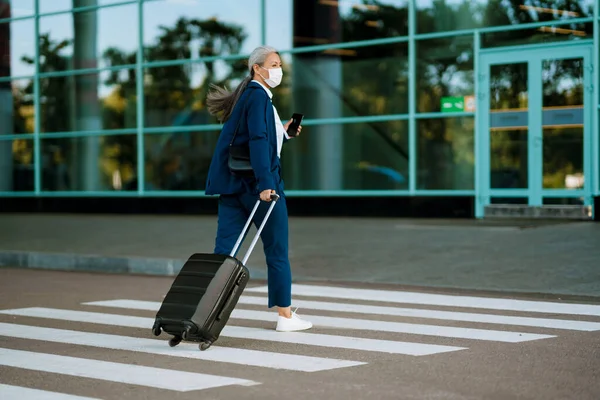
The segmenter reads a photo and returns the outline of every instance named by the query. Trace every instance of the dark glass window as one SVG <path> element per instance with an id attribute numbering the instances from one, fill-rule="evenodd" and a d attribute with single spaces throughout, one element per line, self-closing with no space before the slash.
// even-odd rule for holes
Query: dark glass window
<path id="1" fill-rule="evenodd" d="M 408 0 L 354 0 L 344 1 L 322 0 L 266 0 L 267 19 L 266 37 L 269 44 L 283 50 L 298 47 L 403 36 L 408 35 Z"/>
<path id="2" fill-rule="evenodd" d="M 197 125 L 219 123 L 217 119 L 209 114 L 206 108 L 206 95 L 210 83 L 215 83 L 232 91 L 248 72 L 245 62 L 232 61 L 230 62 L 217 61 L 170 66 L 145 68 L 144 87 L 145 126 L 148 127 Z M 217 81 L 212 76 L 205 73 L 208 68 L 221 78 Z"/>
<path id="3" fill-rule="evenodd" d="M 281 87 L 274 90 L 273 101 L 277 108 L 282 119 L 290 118 L 293 112 L 300 112 L 310 119 L 325 118 L 354 117 L 391 114 L 403 114 L 408 112 L 408 47 L 406 43 L 364 47 L 295 54 L 291 56 L 287 53 L 283 57 L 284 78 Z"/>
<path id="4" fill-rule="evenodd" d="M 87 7 L 92 6 L 113 4 L 128 1 L 126 0 L 39 0 L 39 9 L 40 13 L 47 13 L 54 12 L 67 11 L 77 7 Z M 18 2 L 22 0 L 17 0 Z"/>
<path id="5" fill-rule="evenodd" d="M 34 185 L 33 150 L 33 140 L 27 139 L 3 140 L 0 134 L 0 192 L 7 191 L 34 191 Z"/>
<path id="6" fill-rule="evenodd" d="M 474 119 L 469 117 L 463 118 L 448 118 L 426 119 L 419 120 L 417 126 L 418 143 L 417 150 L 417 188 L 435 190 L 472 190 L 474 186 Z"/>
<path id="7" fill-rule="evenodd" d="M 484 33 L 481 37 L 481 46 L 485 48 L 489 48 L 507 46 L 526 45 L 587 39 L 593 39 L 593 22 L 584 23 L 555 26 L 546 26 L 537 28 L 499 32 Z"/>
<path id="8" fill-rule="evenodd" d="M 216 1 L 208 0 L 177 2 L 160 0 L 144 2 L 144 31 L 143 40 L 145 51 L 145 57 L 147 61 L 194 59 L 201 57 L 229 55 L 242 53 L 249 54 L 253 49 L 261 44 L 261 29 L 260 0 L 224 0 Z"/>
<path id="9" fill-rule="evenodd" d="M 35 71 L 33 63 L 35 52 L 35 42 L 34 19 L 25 19 L 11 22 L 0 23 L 0 77 L 33 75 Z M 0 4 L 0 20 L 2 17 L 1 8 Z"/>
<path id="10" fill-rule="evenodd" d="M 138 29 L 137 4 L 102 8 L 92 11 L 58 14 L 40 18 L 40 46 L 41 72 L 46 72 L 86 68 L 94 68 L 135 63 L 135 53 L 138 47 Z"/>
<path id="11" fill-rule="evenodd" d="M 41 178 L 42 190 L 49 191 L 108 191 L 137 190 L 137 139 L 135 135 L 110 135 L 104 136 L 53 138 L 42 139 L 41 144 L 42 161 L 41 168 Z"/>
<path id="12" fill-rule="evenodd" d="M 498 26 L 513 25 L 550 21 L 567 20 L 578 18 L 584 18 L 593 16 L 593 10 L 594 0 L 515 0 L 511 1 L 491 0 L 463 0 L 423 1 L 416 1 L 417 9 L 417 33 L 427 33 Z"/>
<path id="13" fill-rule="evenodd" d="M 91 74 L 45 78 L 41 79 L 40 84 L 41 96 L 40 100 L 41 120 L 41 132 L 48 132 L 89 131 L 93 130 L 135 128 L 137 124 L 137 116 L 135 84 L 135 70 L 130 69 L 111 71 L 104 71 L 98 74 Z"/>
<path id="14" fill-rule="evenodd" d="M 198 132 L 190 132 L 146 134 L 144 139 L 145 151 L 145 180 L 144 187 L 145 191 L 168 190 L 197 190 L 201 191 L 205 190 L 206 179 L 214 148 L 218 139 L 219 131 L 202 131 Z"/>
<path id="15" fill-rule="evenodd" d="M 300 137 L 286 143 L 282 152 L 282 172 L 287 190 L 408 190 L 408 122 L 403 120 L 378 123 L 326 124 L 304 126 Z"/>
<path id="16" fill-rule="evenodd" d="M 0 82 L 0 135 L 5 134 L 9 134 L 34 133 L 34 120 L 33 89 L 33 80 L 29 79 L 23 79 L 4 82 Z"/>
<path id="17" fill-rule="evenodd" d="M 437 112 L 442 111 L 441 106 L 443 97 L 464 97 L 474 95 L 474 67 L 473 42 L 472 35 L 426 40 L 420 40 L 416 41 L 417 51 L 417 79 L 416 83 L 417 89 L 417 112 Z M 468 106 L 461 111 L 473 111 Z"/>

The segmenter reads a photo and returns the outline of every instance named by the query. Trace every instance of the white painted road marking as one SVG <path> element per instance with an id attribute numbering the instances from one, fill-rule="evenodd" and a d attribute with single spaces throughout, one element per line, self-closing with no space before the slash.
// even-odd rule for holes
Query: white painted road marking
<path id="1" fill-rule="evenodd" d="M 512 316 L 489 314 L 471 313 L 418 309 L 389 307 L 357 304 L 299 300 L 294 300 L 294 305 L 302 309 L 323 310 L 338 312 L 346 312 L 378 315 L 401 316 L 419 318 L 497 324 L 536 327 L 583 331 L 595 331 L 600 330 L 600 322 L 579 321 L 571 320 Z M 161 307 L 159 302 L 133 300 L 109 300 L 107 301 L 95 301 L 82 304 L 90 305 L 141 310 L 157 311 Z M 245 295 L 240 297 L 238 304 L 257 305 L 266 305 L 267 298 Z"/>
<path id="2" fill-rule="evenodd" d="M 554 335 L 535 334 L 516 332 L 453 327 L 434 325 L 427 325 L 392 322 L 372 320 L 356 319 L 311 315 L 306 317 L 309 320 L 316 326 L 346 329 L 413 334 L 430 336 L 480 340 L 516 343 L 555 337 Z M 231 318 L 245 319 L 263 321 L 269 321 L 273 320 L 273 313 L 264 311 L 244 310 L 234 309 L 231 314 Z"/>
<path id="3" fill-rule="evenodd" d="M 346 288 L 295 284 L 291 287 L 293 295 L 358 300 L 398 303 L 431 305 L 506 310 L 525 312 L 538 312 L 543 313 L 600 316 L 600 305 L 595 305 L 523 300 L 453 295 L 430 294 L 415 292 Z M 267 293 L 267 286 L 245 288 L 245 292 Z"/>
<path id="4" fill-rule="evenodd" d="M 294 300 L 294 306 L 301 309 L 322 310 L 340 312 L 409 317 L 418 318 L 495 324 L 549 328 L 582 331 L 600 331 L 600 322 L 596 322 L 556 319 L 512 316 L 488 314 L 458 312 L 391 307 L 356 304 L 298 300 Z M 246 296 L 241 296 L 238 304 L 255 305 L 264 305 L 267 299 L 262 297 Z"/>
<path id="5" fill-rule="evenodd" d="M 314 372 L 367 364 L 360 362 L 307 356 L 222 347 L 212 347 L 205 351 L 199 351 L 197 344 L 184 342 L 174 348 L 169 347 L 165 341 L 141 338 L 66 330 L 4 323 L 0 323 L 0 336 L 14 337 L 19 338 L 80 345 L 161 355 L 230 363 L 269 368 L 308 372 Z"/>
<path id="6" fill-rule="evenodd" d="M 185 392 L 232 385 L 242 385 L 247 386 L 260 384 L 257 382 L 241 379 L 181 371 L 134 365 L 56 355 L 50 354 L 0 348 L 0 365 L 31 370 L 60 374 L 149 387 L 181 392 Z"/>
<path id="7" fill-rule="evenodd" d="M 97 398 L 85 397 L 67 394 L 36 389 L 10 385 L 0 384 L 0 399 L 5 400 L 100 400 Z"/>
<path id="8" fill-rule="evenodd" d="M 226 326 L 224 330 L 228 336 L 233 337 L 278 342 L 299 344 L 335 348 L 340 348 L 356 350 L 420 356 L 463 350 L 468 348 L 461 347 L 427 344 L 408 342 L 339 336 L 313 333 L 293 332 L 282 333 L 271 330 L 233 326 Z"/>
<path id="9" fill-rule="evenodd" d="M 284 333 L 257 328 L 226 326 L 223 330 L 221 336 L 252 339 L 287 343 L 304 344 L 316 346 L 349 349 L 411 355 L 426 355 L 466 349 L 463 347 L 459 347 L 381 340 L 299 332 L 288 332 Z M 148 318 L 100 313 L 44 308 L 23 308 L 25 309 L 1 310 L 0 314 L 16 315 L 32 317 L 99 324 L 110 324 L 114 326 L 141 328 L 150 328 L 154 322 L 154 318 Z"/>
<path id="10" fill-rule="evenodd" d="M 329 327 L 347 329 L 416 334 L 432 336 L 505 342 L 515 343 L 550 338 L 556 336 L 506 331 L 502 331 L 429 325 L 356 319 L 311 315 L 306 317 L 316 326 Z M 139 302 L 135 300 L 112 300 L 114 301 L 90 302 L 84 304 L 91 305 L 111 306 L 122 308 L 128 308 L 143 309 L 155 311 L 160 307 L 160 302 Z M 271 312 L 240 309 L 234 309 L 231 314 L 231 318 L 265 321 L 276 321 L 276 315 Z"/>

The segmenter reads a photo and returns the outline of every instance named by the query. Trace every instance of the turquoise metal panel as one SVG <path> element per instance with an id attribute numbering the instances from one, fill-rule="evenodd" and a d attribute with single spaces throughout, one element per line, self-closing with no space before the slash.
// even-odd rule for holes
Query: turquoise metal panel
<path id="1" fill-rule="evenodd" d="M 408 153 L 409 157 L 409 175 L 408 180 L 409 186 L 409 191 L 412 195 L 416 191 L 417 183 L 417 160 L 418 154 L 416 132 L 416 122 L 415 118 L 416 112 L 417 95 L 416 90 L 416 62 L 417 57 L 416 52 L 416 44 L 414 36 L 416 31 L 416 8 L 413 1 L 409 1 L 409 19 L 408 23 L 409 41 L 409 61 L 408 65 L 409 71 L 409 103 L 409 119 L 408 121 L 409 135 L 408 141 L 409 147 Z"/>
<path id="2" fill-rule="evenodd" d="M 597 173 L 593 170 L 594 160 L 594 151 L 595 143 L 594 136 L 598 135 L 593 133 L 594 118 L 594 114 L 597 114 L 594 109 L 595 101 L 593 97 L 593 66 L 592 49 L 590 48 L 585 50 L 584 61 L 584 120 L 585 118 L 583 143 L 584 151 L 584 176 L 585 180 L 584 184 L 585 194 L 584 204 L 588 206 L 594 206 L 593 195 L 596 177 Z"/>
<path id="3" fill-rule="evenodd" d="M 25 140 L 33 139 L 35 138 L 35 134 L 15 134 L 7 135 L 3 134 L 1 135 L 0 136 L 0 141 Z"/>
<path id="4" fill-rule="evenodd" d="M 412 193 L 407 190 L 333 190 L 335 191 L 325 190 L 321 191 L 317 190 L 303 190 L 299 191 L 295 190 L 286 190 L 286 197 L 310 197 L 317 196 L 340 197 L 354 196 L 359 197 L 380 197 L 403 196 L 474 196 L 475 192 L 472 190 L 416 190 Z"/>
<path id="5" fill-rule="evenodd" d="M 168 126 L 148 128 L 147 127 L 143 129 L 144 134 L 154 134 L 175 133 L 179 133 L 207 131 L 220 130 L 222 127 L 222 125 L 214 124 L 209 124 L 205 125 L 200 125 L 178 126 Z M 302 125 L 305 125 L 304 121 Z"/>
<path id="6" fill-rule="evenodd" d="M 30 16 L 25 16 L 8 18 L 0 19 L 0 23 L 7 23 L 16 21 L 20 21 L 34 18 L 34 15 L 28 15 Z"/>
<path id="7" fill-rule="evenodd" d="M 542 60 L 538 57 L 533 57 L 528 60 L 528 110 L 529 114 L 528 125 L 528 188 L 530 192 L 529 201 L 529 205 L 534 206 L 542 205 L 542 199 L 541 195 L 543 168 L 543 156 L 542 152 L 543 148 L 542 115 L 542 109 L 543 99 L 541 74 L 542 66 Z"/>
<path id="8" fill-rule="evenodd" d="M 415 195 L 416 196 L 474 196 L 475 192 L 472 190 L 433 190 L 429 191 L 425 190 L 417 190 L 412 194 L 407 190 L 286 190 L 286 197 L 315 197 L 319 196 L 336 197 L 346 197 L 350 196 L 361 197 L 382 197 L 405 196 Z M 212 197 L 206 195 L 204 191 L 145 191 L 145 197 Z M 122 192 L 99 192 L 102 193 L 124 193 Z"/>
<path id="9" fill-rule="evenodd" d="M 475 115 L 474 128 L 475 126 L 474 139 L 474 156 L 475 162 L 474 181 L 474 186 L 476 195 L 475 202 L 475 218 L 482 218 L 484 215 L 484 199 L 482 175 L 481 165 L 485 162 L 482 161 L 483 157 L 489 156 L 486 152 L 482 151 L 482 142 L 481 138 L 485 136 L 486 128 L 482 124 L 486 114 L 482 114 L 482 106 L 484 101 L 481 88 L 481 84 L 485 81 L 485 76 L 487 76 L 487 70 L 482 69 L 480 51 L 480 34 L 474 31 L 473 35 L 474 51 L 473 49 L 474 58 L 474 91 L 476 99 Z"/>
<path id="10" fill-rule="evenodd" d="M 583 190 L 558 189 L 546 189 L 541 191 L 544 198 L 568 198 L 585 197 L 589 191 Z"/>
<path id="11" fill-rule="evenodd" d="M 358 48 L 378 45 L 393 44 L 406 42 L 410 41 L 408 36 L 398 36 L 394 37 L 366 40 L 354 42 L 345 42 L 322 45 L 309 46 L 280 51 L 284 54 L 295 54 L 311 52 L 316 52 L 331 49 Z"/>
<path id="12" fill-rule="evenodd" d="M 592 68 L 593 76 L 593 103 L 599 105 L 593 114 L 593 125 L 592 142 L 593 166 L 592 170 L 594 175 L 592 179 L 594 183 L 593 193 L 597 196 L 600 195 L 600 21 L 600 4 L 597 3 L 594 8 L 594 24 L 593 33 L 594 31 L 593 62 Z M 600 212 L 600 210 L 593 210 L 593 212 Z"/>
<path id="13" fill-rule="evenodd" d="M 144 68 L 159 67 L 176 66 L 180 65 L 197 63 L 217 61 L 219 60 L 228 61 L 243 60 L 248 58 L 249 54 L 235 54 L 237 55 L 215 56 L 194 58 L 186 59 L 166 60 L 162 61 L 146 62 L 142 63 Z M 280 53 L 284 53 L 282 50 Z"/>
<path id="14" fill-rule="evenodd" d="M 516 198 L 521 197 L 529 197 L 530 193 L 529 189 L 489 189 L 488 192 L 490 199 L 494 197 Z M 483 205 L 484 206 L 489 204 L 489 201 Z"/>
<path id="15" fill-rule="evenodd" d="M 415 114 L 414 118 L 419 119 L 425 119 L 454 118 L 471 117 L 475 117 L 475 112 L 428 112 L 424 113 L 419 113 Z"/>
<path id="16" fill-rule="evenodd" d="M 45 133 L 41 134 L 41 139 L 58 138 L 88 137 L 101 136 L 110 136 L 123 135 L 136 134 L 137 130 L 136 128 L 131 128 L 127 129 L 103 130 L 78 131 L 68 132 L 59 132 Z"/>
<path id="17" fill-rule="evenodd" d="M 139 0 L 128 0 L 130 1 L 125 1 L 117 3 L 110 3 L 102 5 L 103 4 L 93 6 L 89 6 L 73 8 L 68 9 L 59 11 L 56 11 L 39 14 L 38 15 L 42 17 L 53 16 L 63 14 L 67 14 L 73 12 L 85 12 L 94 11 L 101 8 L 107 8 L 125 5 L 136 4 Z"/>
<path id="18" fill-rule="evenodd" d="M 28 192 L 24 191 L 6 192 L 0 191 L 0 198 L 4 197 L 7 198 L 11 198 L 30 197 L 38 195 L 34 192 L 30 191 Z"/>
<path id="19" fill-rule="evenodd" d="M 89 197 L 132 197 L 137 195 L 137 191 L 110 191 L 105 191 L 42 191 L 35 195 L 42 197 L 72 197 L 76 198 Z M 22 196 L 11 196 L 14 197 L 24 197 Z"/>
<path id="20" fill-rule="evenodd" d="M 3 82 L 17 80 L 29 79 L 33 79 L 35 77 L 32 75 L 28 75 L 30 76 L 16 76 L 0 77 L 0 82 Z"/>
<path id="21" fill-rule="evenodd" d="M 555 189 L 545 189 L 540 191 L 542 198 L 569 198 L 584 197 L 587 191 L 583 190 Z M 530 190 L 526 189 L 491 189 L 489 192 L 491 197 L 503 197 L 508 198 L 529 197 Z"/>
<path id="22" fill-rule="evenodd" d="M 541 50 L 546 51 L 555 50 L 561 50 L 564 48 L 587 47 L 593 45 L 593 39 L 581 39 L 583 40 L 559 42 L 552 42 L 527 45 L 508 46 L 483 49 L 481 51 L 482 54 L 495 54 L 501 52 L 505 52 L 506 55 L 512 56 L 518 59 L 523 59 L 523 54 L 519 53 L 527 49 L 527 53 Z M 553 54 L 560 54 L 560 51 L 559 52 Z M 585 21 L 590 23 L 591 21 Z M 544 26 L 548 26 L 545 23 Z"/>
<path id="23" fill-rule="evenodd" d="M 484 216 L 484 206 L 490 203 L 490 172 L 491 168 L 490 161 L 490 96 L 489 91 L 490 67 L 494 62 L 499 63 L 503 63 L 503 58 L 499 55 L 483 55 L 478 51 L 478 63 L 479 69 L 477 73 L 478 83 L 477 97 L 478 129 L 477 135 L 478 141 L 478 158 L 476 158 L 476 169 L 479 180 L 479 187 L 476 205 L 476 217 L 481 218 Z M 478 34 L 478 47 L 480 44 L 480 38 Z"/>
<path id="24" fill-rule="evenodd" d="M 39 74 L 40 68 L 40 53 L 39 46 L 35 46 L 35 58 L 34 69 L 35 73 L 34 82 L 34 190 L 37 196 L 39 195 L 41 190 L 41 144 L 40 140 L 41 128 L 41 114 L 40 99 L 41 95 Z M 35 43 L 39 43 L 39 0 L 35 0 L 34 9 L 36 15 L 34 27 Z"/>
<path id="25" fill-rule="evenodd" d="M 311 119 L 303 120 L 302 125 L 305 126 L 315 125 L 332 124 L 350 124 L 355 123 L 378 122 L 383 122 L 401 120 L 409 120 L 410 116 L 407 114 L 389 114 L 387 115 L 375 115 L 363 117 L 349 117 L 333 118 Z"/>
<path id="26" fill-rule="evenodd" d="M 72 70 L 56 71 L 52 72 L 40 73 L 39 76 L 41 78 L 50 78 L 64 76 L 75 76 L 80 75 L 95 74 L 100 72 L 109 71 L 117 71 L 127 69 L 132 69 L 136 68 L 137 64 L 125 64 L 127 65 L 110 66 L 99 68 L 88 68 Z"/>
<path id="27" fill-rule="evenodd" d="M 261 28 L 261 44 L 266 46 L 267 42 L 266 35 L 267 37 L 266 28 L 266 23 L 267 19 L 266 14 L 266 1 L 268 0 L 261 0 L 260 5 L 261 9 L 260 10 L 260 14 L 261 22 L 260 20 Z"/>
<path id="28" fill-rule="evenodd" d="M 145 153 L 144 148 L 145 144 L 144 139 L 144 117 L 145 113 L 144 100 L 143 58 L 144 56 L 143 51 L 144 47 L 143 40 L 143 0 L 138 0 L 138 47 L 136 55 L 136 60 L 137 64 L 136 71 L 137 114 L 137 166 L 138 188 L 138 194 L 143 197 L 145 182 Z"/>

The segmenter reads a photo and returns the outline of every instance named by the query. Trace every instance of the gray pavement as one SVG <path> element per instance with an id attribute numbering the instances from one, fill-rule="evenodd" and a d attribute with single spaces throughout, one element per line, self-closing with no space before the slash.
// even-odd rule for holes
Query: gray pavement
<path id="1" fill-rule="evenodd" d="M 600 297 L 600 224 L 593 222 L 505 220 L 430 220 L 355 218 L 309 218 L 291 217 L 290 222 L 290 257 L 294 276 L 296 280 L 395 284 L 422 287 L 452 288 L 578 296 Z M 165 275 L 174 275 L 189 255 L 196 252 L 212 252 L 217 217 L 207 216 L 161 216 L 38 214 L 0 214 L 0 265 L 41 268 Z M 260 241 L 248 264 L 253 278 L 264 279 L 267 274 Z"/>
<path id="2" fill-rule="evenodd" d="M 314 400 L 381 399 L 482 399 L 597 400 L 600 396 L 600 301 L 574 303 L 566 300 L 548 300 L 538 295 L 499 295 L 471 298 L 477 293 L 454 290 L 429 290 L 406 295 L 398 289 L 382 293 L 390 285 L 305 282 L 295 288 L 294 302 L 301 305 L 300 314 L 316 323 L 312 330 L 296 334 L 274 332 L 271 319 L 254 318 L 253 313 L 267 312 L 264 295 L 257 291 L 265 282 L 252 280 L 243 296 L 260 300 L 255 305 L 241 301 L 227 327 L 259 334 L 253 338 L 224 334 L 207 352 L 200 352 L 193 343 L 183 343 L 174 348 L 167 347 L 165 333 L 156 339 L 150 330 L 155 311 L 151 308 L 159 304 L 172 282 L 171 277 L 30 270 L 9 267 L 0 269 L 0 398 L 5 399 L 9 390 L 23 391 L 29 389 L 107 400 L 209 399 Z M 120 308 L 107 302 L 121 299 L 144 301 L 137 310 L 131 303 Z M 340 307 L 350 305 L 346 311 L 329 311 L 319 308 L 325 301 Z M 355 329 L 342 329 L 330 317 L 340 318 Z M 312 361 L 313 372 L 293 370 Z M 431 345 L 429 354 L 405 354 Z M 86 322 L 81 316 L 77 311 L 95 314 Z M 344 341 L 359 344 L 358 348 L 343 348 Z M 386 301 L 374 301 L 373 296 L 383 294 Z M 513 303 L 510 298 L 535 302 Z M 308 296 L 307 284 L 317 293 Z M 198 388 L 223 383 L 222 387 Z M 101 378 L 85 374 L 106 374 Z M 326 363 L 353 363 L 345 366 Z M 377 350 L 367 346 L 384 345 Z M 355 298 L 343 299 L 345 293 Z M 104 301 L 101 305 L 88 303 Z"/>

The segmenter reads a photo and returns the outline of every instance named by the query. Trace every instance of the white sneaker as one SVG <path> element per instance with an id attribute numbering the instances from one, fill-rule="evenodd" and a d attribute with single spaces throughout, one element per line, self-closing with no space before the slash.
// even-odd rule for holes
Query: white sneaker
<path id="1" fill-rule="evenodd" d="M 291 318 L 287 318 L 279 315 L 276 328 L 277 331 L 288 332 L 306 330 L 312 328 L 313 324 L 309 321 L 301 319 L 294 310 L 291 314 Z"/>

